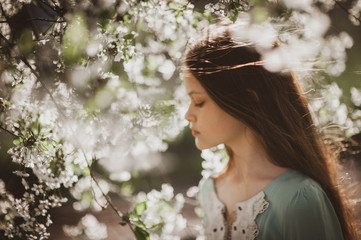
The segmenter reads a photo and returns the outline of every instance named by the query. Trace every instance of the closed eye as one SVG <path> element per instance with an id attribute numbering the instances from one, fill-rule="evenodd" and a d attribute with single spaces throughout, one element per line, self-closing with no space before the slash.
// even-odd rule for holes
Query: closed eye
<path id="1" fill-rule="evenodd" d="M 199 103 L 198 103 L 193 104 L 197 107 L 202 107 L 204 103 L 205 102 L 201 102 Z"/>

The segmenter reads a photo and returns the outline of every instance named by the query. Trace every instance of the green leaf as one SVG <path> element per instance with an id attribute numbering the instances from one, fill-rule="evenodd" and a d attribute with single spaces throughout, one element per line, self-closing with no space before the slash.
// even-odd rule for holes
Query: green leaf
<path id="1" fill-rule="evenodd" d="M 93 200 L 93 195 L 91 191 L 84 191 L 81 197 L 82 201 L 85 202 L 90 206 Z"/>
<path id="2" fill-rule="evenodd" d="M 135 227 L 135 235 L 137 239 L 138 240 L 149 240 L 150 238 L 149 233 L 143 229 L 138 227 Z"/>
<path id="3" fill-rule="evenodd" d="M 125 14 L 123 17 L 123 20 L 124 24 L 128 23 L 131 19 L 131 18 L 129 14 Z"/>
<path id="4" fill-rule="evenodd" d="M 14 144 L 17 145 L 21 144 L 23 141 L 21 138 L 17 138 L 14 140 Z"/>
<path id="5" fill-rule="evenodd" d="M 137 215 L 140 216 L 147 208 L 147 202 L 145 201 L 140 203 L 139 203 L 136 205 L 134 210 Z"/>
<path id="6" fill-rule="evenodd" d="M 178 4 L 173 2 L 169 2 L 168 6 L 169 6 L 170 9 L 176 10 L 180 10 L 181 8 L 182 7 Z"/>
<path id="7" fill-rule="evenodd" d="M 130 33 L 129 33 L 123 36 L 124 41 L 125 40 L 133 40 L 135 36 L 134 34 Z"/>
<path id="8" fill-rule="evenodd" d="M 266 0 L 250 0 L 249 2 L 256 5 L 265 5 L 266 4 Z"/>
<path id="9" fill-rule="evenodd" d="M 229 18 L 233 23 L 237 20 L 237 16 L 230 16 Z"/>
<path id="10" fill-rule="evenodd" d="M 143 221 L 139 220 L 132 220 L 131 223 L 137 227 L 142 228 L 147 229 L 147 227 Z"/>
<path id="11" fill-rule="evenodd" d="M 22 54 L 27 55 L 31 53 L 32 52 L 35 45 L 32 35 L 33 35 L 32 31 L 29 29 L 25 29 L 22 33 L 19 39 L 17 44 L 19 49 Z"/>
<path id="12" fill-rule="evenodd" d="M 87 168 L 82 169 L 82 171 L 81 172 L 83 176 L 90 176 L 90 169 L 86 167 Z"/>
<path id="13" fill-rule="evenodd" d="M 124 182 L 121 187 L 121 191 L 123 195 L 124 194 L 126 196 L 131 196 L 134 192 L 134 185 L 133 187 L 132 183 L 128 182 Z"/>
<path id="14" fill-rule="evenodd" d="M 256 6 L 252 9 L 251 13 L 253 20 L 257 23 L 261 23 L 267 20 L 268 18 L 269 17 L 267 8 L 260 6 Z"/>
<path id="15" fill-rule="evenodd" d="M 63 39 L 63 44 L 61 48 L 62 56 L 66 64 L 71 65 L 77 63 L 81 60 L 81 56 L 85 50 L 89 39 L 89 35 L 85 19 L 81 14 L 75 14 L 71 20 L 65 32 Z"/>

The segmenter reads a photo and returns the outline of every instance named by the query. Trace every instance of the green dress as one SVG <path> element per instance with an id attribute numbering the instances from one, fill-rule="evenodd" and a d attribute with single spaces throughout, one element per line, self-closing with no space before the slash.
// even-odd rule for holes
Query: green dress
<path id="1" fill-rule="evenodd" d="M 199 199 L 204 212 L 203 222 L 206 239 L 211 240 L 230 239 L 285 240 L 338 240 L 343 239 L 341 227 L 333 207 L 327 196 L 318 183 L 306 176 L 294 170 L 290 170 L 269 183 L 260 193 L 245 201 L 237 203 L 233 213 L 237 215 L 231 226 L 226 226 L 224 217 L 225 209 L 224 204 L 220 201 L 215 190 L 214 182 L 214 178 L 209 178 L 200 183 L 200 190 Z"/>

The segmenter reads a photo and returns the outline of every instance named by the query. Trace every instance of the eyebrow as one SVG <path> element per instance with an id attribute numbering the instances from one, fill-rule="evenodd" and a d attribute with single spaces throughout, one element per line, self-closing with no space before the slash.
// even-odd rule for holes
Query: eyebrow
<path id="1" fill-rule="evenodd" d="M 202 92 L 192 91 L 191 91 L 187 94 L 190 96 L 194 94 L 204 94 Z"/>

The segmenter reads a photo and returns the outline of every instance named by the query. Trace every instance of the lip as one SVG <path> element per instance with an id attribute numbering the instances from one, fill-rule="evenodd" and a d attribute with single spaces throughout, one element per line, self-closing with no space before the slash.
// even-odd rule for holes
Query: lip
<path id="1" fill-rule="evenodd" d="M 199 132 L 193 129 L 191 129 L 193 137 L 194 136 L 196 136 L 200 134 Z"/>

